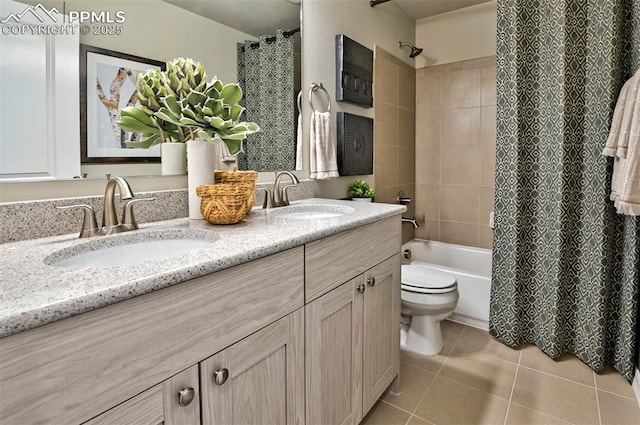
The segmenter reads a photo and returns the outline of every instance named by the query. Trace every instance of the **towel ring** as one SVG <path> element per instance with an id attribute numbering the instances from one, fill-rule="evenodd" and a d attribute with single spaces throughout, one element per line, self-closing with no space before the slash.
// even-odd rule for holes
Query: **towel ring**
<path id="1" fill-rule="evenodd" d="M 302 91 L 300 91 L 297 96 L 297 105 L 299 113 L 303 112 L 302 111 Z"/>
<path id="2" fill-rule="evenodd" d="M 327 111 L 325 112 L 331 112 L 331 99 L 329 94 L 322 83 L 318 84 L 314 83 L 311 84 L 311 88 L 309 91 L 309 101 L 311 108 L 313 111 L 317 111 L 313 103 L 313 93 L 317 91 L 318 90 L 322 90 L 326 94 L 327 100 Z"/>

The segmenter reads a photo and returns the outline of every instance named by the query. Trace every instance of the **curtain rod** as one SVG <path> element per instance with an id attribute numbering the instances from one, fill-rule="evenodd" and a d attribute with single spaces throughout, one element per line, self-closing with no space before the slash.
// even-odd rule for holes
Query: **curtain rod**
<path id="1" fill-rule="evenodd" d="M 284 37 L 287 38 L 301 31 L 300 27 L 287 31 L 284 31 L 283 34 Z M 269 43 L 276 41 L 276 37 L 275 36 L 266 38 L 266 42 Z M 258 48 L 260 45 L 259 41 L 251 44 L 250 45 L 251 48 L 254 49 Z M 387 1 L 389 0 L 384 0 Z"/>

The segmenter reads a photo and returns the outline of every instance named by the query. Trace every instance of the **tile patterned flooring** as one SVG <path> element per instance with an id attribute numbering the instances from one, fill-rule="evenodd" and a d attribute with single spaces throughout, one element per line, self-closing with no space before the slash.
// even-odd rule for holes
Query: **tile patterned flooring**
<path id="1" fill-rule="evenodd" d="M 533 345 L 527 345 L 518 350 L 514 350 L 496 341 L 487 332 L 448 321 L 442 323 L 445 348 L 439 356 L 421 357 L 402 351 L 401 356 L 401 394 L 397 396 L 387 393 L 363 420 L 362 425 L 543 425 L 567 424 L 582 425 L 640 425 L 640 410 L 631 385 L 612 369 L 608 367 L 603 373 L 595 373 L 573 355 L 566 355 L 555 361 L 548 357 Z"/>

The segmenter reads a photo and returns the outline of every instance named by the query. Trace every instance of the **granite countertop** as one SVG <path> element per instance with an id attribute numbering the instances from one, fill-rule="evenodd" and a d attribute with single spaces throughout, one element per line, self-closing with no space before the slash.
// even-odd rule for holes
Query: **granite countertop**
<path id="1" fill-rule="evenodd" d="M 0 337 L 7 336 L 205 275 L 285 250 L 353 228 L 404 212 L 407 208 L 399 205 L 343 201 L 316 198 L 293 202 L 291 206 L 269 210 L 255 208 L 241 223 L 234 225 L 215 225 L 185 218 L 142 224 L 139 230 L 110 236 L 80 239 L 74 234 L 10 243 L 0 245 Z M 125 240 L 141 242 L 147 239 L 185 237 L 211 240 L 212 244 L 175 256 L 122 266 L 76 268 L 47 265 L 80 252 L 87 243 L 93 248 L 116 245 Z M 323 204 L 326 209 L 353 209 L 353 212 L 335 217 L 312 219 L 282 218 L 284 212 L 302 212 L 314 205 Z"/>

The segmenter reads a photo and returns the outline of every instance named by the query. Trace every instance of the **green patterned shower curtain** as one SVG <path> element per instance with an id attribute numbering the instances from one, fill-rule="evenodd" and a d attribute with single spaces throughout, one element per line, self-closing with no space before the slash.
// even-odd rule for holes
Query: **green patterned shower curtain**
<path id="1" fill-rule="evenodd" d="M 597 372 L 610 363 L 630 381 L 634 370 L 640 276 L 640 218 L 617 215 L 609 197 L 612 159 L 602 156 L 617 96 L 623 84 L 640 66 L 640 0 L 498 0 L 497 73 L 497 149 L 495 218 L 490 323 L 490 333 L 512 348 L 531 341 L 554 359 L 566 352 L 574 353 Z"/>
<path id="2" fill-rule="evenodd" d="M 278 29 L 275 35 L 262 35 L 257 43 L 253 39 L 237 45 L 238 81 L 244 92 L 244 98 L 241 102 L 246 108 L 245 120 L 255 122 L 261 127 L 260 132 L 250 135 L 244 143 L 244 154 L 238 155 L 239 168 L 263 171 L 293 170 L 295 166 L 296 143 L 294 139 L 296 132 L 295 122 L 294 63 L 294 37 L 284 35 L 284 30 Z"/>

